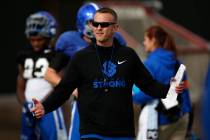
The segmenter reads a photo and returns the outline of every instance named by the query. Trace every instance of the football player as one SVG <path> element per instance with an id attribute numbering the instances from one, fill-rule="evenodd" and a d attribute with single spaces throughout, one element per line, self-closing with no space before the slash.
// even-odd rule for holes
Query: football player
<path id="1" fill-rule="evenodd" d="M 53 16 L 49 13 L 45 11 L 40 11 L 30 15 L 26 20 L 25 33 L 26 37 L 29 42 L 29 47 L 25 48 L 25 49 L 18 52 L 17 61 L 18 66 L 17 87 L 17 95 L 19 103 L 23 106 L 22 110 L 21 125 L 21 140 L 36 140 L 40 139 L 45 140 L 67 140 L 67 135 L 66 128 L 64 124 L 63 116 L 61 108 L 60 108 L 53 112 L 40 119 L 36 119 L 30 111 L 30 109 L 33 105 L 32 98 L 37 98 L 40 102 L 49 95 L 53 89 L 53 86 L 47 81 L 44 78 L 45 73 L 49 65 L 49 61 L 55 56 L 55 52 L 52 50 L 51 43 L 52 39 L 55 37 L 57 28 L 57 22 Z"/>

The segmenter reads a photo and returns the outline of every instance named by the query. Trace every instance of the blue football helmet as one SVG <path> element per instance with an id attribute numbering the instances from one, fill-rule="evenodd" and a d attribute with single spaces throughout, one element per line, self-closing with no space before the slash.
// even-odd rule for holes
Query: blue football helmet
<path id="1" fill-rule="evenodd" d="M 27 38 L 31 36 L 35 36 L 38 35 L 49 38 L 54 37 L 56 35 L 57 27 L 58 26 L 57 22 L 53 16 L 49 13 L 45 11 L 41 11 L 30 15 L 26 20 L 25 35 L 26 33 Z"/>
<path id="2" fill-rule="evenodd" d="M 94 14 L 95 14 L 97 10 L 101 8 L 102 7 L 96 4 L 91 2 L 92 3 L 87 3 L 85 4 L 81 7 L 80 8 L 77 13 L 77 17 L 76 21 L 77 29 L 80 33 L 87 36 L 91 38 L 95 37 L 94 36 L 92 32 L 92 31 L 88 25 L 87 26 L 88 21 L 93 20 L 94 16 Z"/>

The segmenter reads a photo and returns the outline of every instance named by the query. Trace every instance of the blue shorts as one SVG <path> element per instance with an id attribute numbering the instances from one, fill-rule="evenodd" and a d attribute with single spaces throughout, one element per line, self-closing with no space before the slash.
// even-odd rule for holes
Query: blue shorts
<path id="1" fill-rule="evenodd" d="M 21 120 L 21 140 L 35 140 L 39 139 L 46 140 L 66 140 L 67 138 L 66 128 L 64 122 L 62 111 L 59 107 L 57 110 L 47 114 L 40 119 L 37 119 L 33 117 L 32 113 L 27 111 L 27 113 L 24 108 L 23 110 Z"/>

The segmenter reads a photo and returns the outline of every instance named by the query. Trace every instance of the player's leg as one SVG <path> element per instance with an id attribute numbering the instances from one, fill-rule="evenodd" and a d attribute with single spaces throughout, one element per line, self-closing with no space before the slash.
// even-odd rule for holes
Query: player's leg
<path id="1" fill-rule="evenodd" d="M 37 138 L 36 134 L 35 133 L 35 127 L 36 121 L 30 112 L 28 107 L 28 103 L 25 103 L 22 109 L 21 124 L 21 138 L 19 139 L 24 140 L 36 140 Z"/>
<path id="2" fill-rule="evenodd" d="M 71 124 L 69 132 L 69 136 L 68 140 L 80 140 L 79 125 L 79 115 L 77 105 L 77 103 L 75 99 L 72 103 L 72 109 L 71 120 Z"/>
<path id="3" fill-rule="evenodd" d="M 67 140 L 67 136 L 66 129 L 65 125 L 61 108 L 58 109 L 52 112 L 47 114 L 42 118 L 39 121 L 40 137 L 43 140 Z"/>

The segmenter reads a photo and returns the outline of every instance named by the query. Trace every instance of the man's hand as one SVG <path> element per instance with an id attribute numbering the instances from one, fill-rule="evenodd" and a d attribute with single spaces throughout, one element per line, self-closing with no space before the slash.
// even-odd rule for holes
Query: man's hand
<path id="1" fill-rule="evenodd" d="M 178 86 L 176 86 L 175 90 L 177 94 L 178 94 L 182 93 L 184 89 L 186 89 L 184 82 L 183 81 L 181 82 L 180 83 Z"/>
<path id="2" fill-rule="evenodd" d="M 184 81 L 181 81 L 180 84 L 175 87 L 175 90 L 177 94 L 178 94 L 182 93 L 185 88 L 186 90 L 186 85 Z M 173 77 L 170 82 L 171 85 L 173 82 L 176 82 L 176 79 Z"/>
<path id="3" fill-rule="evenodd" d="M 76 88 L 72 93 L 73 96 L 77 98 L 78 98 L 78 90 Z"/>
<path id="4" fill-rule="evenodd" d="M 37 119 L 38 119 L 44 116 L 45 113 L 44 108 L 40 101 L 39 101 L 34 98 L 32 99 L 34 103 L 34 106 L 31 110 L 31 111 Z"/>

